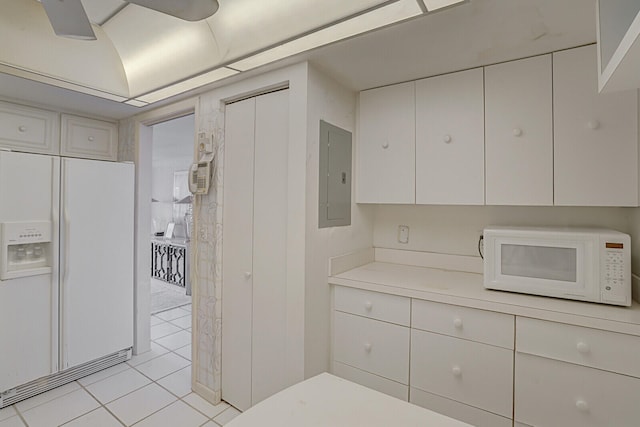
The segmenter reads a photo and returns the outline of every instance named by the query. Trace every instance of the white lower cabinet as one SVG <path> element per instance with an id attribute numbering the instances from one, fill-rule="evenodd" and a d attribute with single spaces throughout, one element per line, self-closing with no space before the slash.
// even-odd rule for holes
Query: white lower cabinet
<path id="1" fill-rule="evenodd" d="M 470 424 L 476 427 L 512 427 L 512 422 L 511 418 L 504 417 L 449 399 L 411 387 L 410 390 L 410 402 L 417 405 Z"/>
<path id="2" fill-rule="evenodd" d="M 415 404 L 478 427 L 587 427 L 606 426 L 625 427 L 638 426 L 640 418 L 640 372 L 637 367 L 640 337 L 621 333 L 566 324 L 503 313 L 345 287 L 335 287 L 332 373 L 344 378 Z M 377 320 L 373 316 L 391 319 L 398 324 Z M 410 324 L 406 326 L 405 319 L 410 313 Z"/>
<path id="3" fill-rule="evenodd" d="M 515 418 L 520 422 L 538 427 L 552 426 L 575 427 L 586 427 L 607 426 L 626 427 L 637 426 L 640 419 L 640 406 L 637 401 L 640 394 L 640 379 L 573 364 L 522 353 L 516 353 L 515 370 Z"/>
<path id="4" fill-rule="evenodd" d="M 403 384 L 408 384 L 409 374 L 409 328 L 336 311 L 334 315 L 334 360 Z"/>
<path id="5" fill-rule="evenodd" d="M 512 413 L 513 363 L 513 351 L 485 344 L 412 329 L 411 342 L 411 351 L 410 382 L 411 386 L 447 398 L 510 418 Z"/>
<path id="6" fill-rule="evenodd" d="M 408 385 L 399 383 L 342 363 L 334 361 L 333 364 L 333 374 L 359 384 L 405 401 L 409 400 L 409 389 Z"/>

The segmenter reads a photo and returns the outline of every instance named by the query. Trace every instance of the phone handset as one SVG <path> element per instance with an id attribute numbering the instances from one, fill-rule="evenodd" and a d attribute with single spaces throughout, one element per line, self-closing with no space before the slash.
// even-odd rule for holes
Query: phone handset
<path id="1" fill-rule="evenodd" d="M 189 189 L 191 193 L 200 195 L 207 194 L 211 183 L 214 155 L 211 153 L 204 155 L 198 162 L 191 165 L 189 172 Z"/>

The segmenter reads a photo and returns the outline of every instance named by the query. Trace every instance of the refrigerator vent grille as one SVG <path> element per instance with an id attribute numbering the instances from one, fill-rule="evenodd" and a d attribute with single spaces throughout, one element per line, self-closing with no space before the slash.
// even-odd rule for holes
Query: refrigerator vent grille
<path id="1" fill-rule="evenodd" d="M 9 406 L 18 402 L 71 382 L 128 360 L 131 356 L 131 348 L 129 348 L 66 370 L 44 377 L 34 380 L 10 390 L 4 391 L 0 394 L 0 409 Z"/>

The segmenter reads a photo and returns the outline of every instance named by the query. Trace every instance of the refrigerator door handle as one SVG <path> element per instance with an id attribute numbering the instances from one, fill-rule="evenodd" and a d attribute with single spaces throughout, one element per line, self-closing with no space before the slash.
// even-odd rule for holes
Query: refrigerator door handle
<path id="1" fill-rule="evenodd" d="M 60 343 L 61 341 L 60 356 L 61 370 L 65 370 L 68 366 L 66 333 L 67 329 L 67 315 L 68 309 L 67 304 L 69 291 L 68 287 L 69 269 L 70 222 L 66 190 L 68 186 L 66 169 L 67 163 L 66 159 L 63 160 L 61 186 L 62 212 L 64 227 L 64 244 L 60 254 L 62 271 L 60 286 Z"/>

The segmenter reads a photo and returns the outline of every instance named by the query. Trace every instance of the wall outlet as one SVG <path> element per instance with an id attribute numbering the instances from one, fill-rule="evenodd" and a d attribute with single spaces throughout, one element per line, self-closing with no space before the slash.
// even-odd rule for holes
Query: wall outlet
<path id="1" fill-rule="evenodd" d="M 409 226 L 403 225 L 399 225 L 398 228 L 398 242 L 404 244 L 408 244 L 409 238 Z"/>

